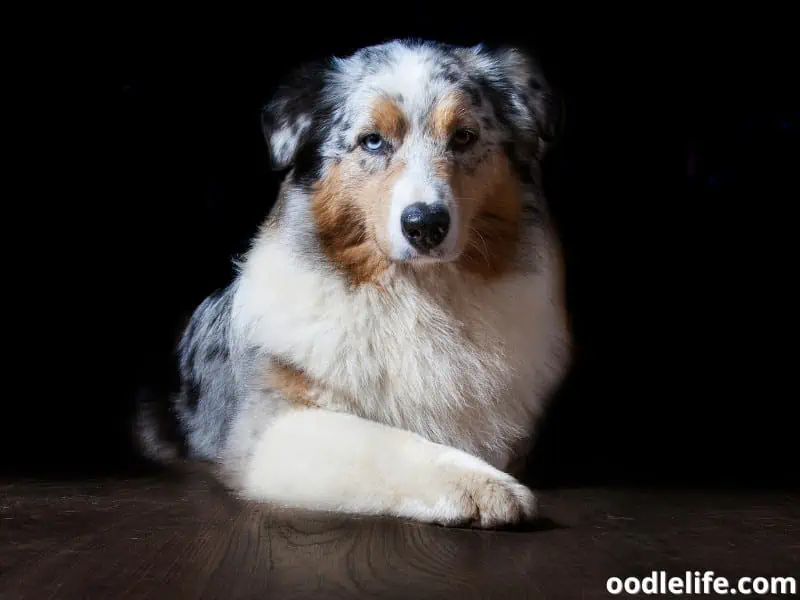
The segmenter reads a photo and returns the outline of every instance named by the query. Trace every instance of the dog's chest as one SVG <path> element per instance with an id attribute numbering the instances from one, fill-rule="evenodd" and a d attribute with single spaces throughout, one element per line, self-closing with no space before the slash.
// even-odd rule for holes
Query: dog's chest
<path id="1" fill-rule="evenodd" d="M 289 261 L 272 261 L 242 281 L 238 296 L 238 316 L 248 329 L 248 336 L 261 347 L 301 367 L 319 385 L 320 403 L 420 433 L 432 439 L 484 454 L 481 445 L 505 446 L 524 433 L 527 417 L 536 410 L 535 377 L 545 332 L 542 328 L 549 291 L 540 275 L 521 274 L 488 283 L 453 272 L 423 283 L 400 278 L 388 279 L 383 287 L 366 286 L 353 292 L 336 278 L 288 267 Z"/>
<path id="2" fill-rule="evenodd" d="M 516 435 L 515 431 L 531 408 L 519 393 L 526 385 L 537 337 L 535 325 L 539 292 L 533 276 L 519 277 L 489 285 L 455 277 L 426 289 L 407 281 L 395 281 L 383 288 L 366 288 L 355 293 L 330 285 L 319 285 L 315 292 L 296 290 L 281 308 L 282 318 L 273 320 L 270 337 L 281 353 L 303 368 L 326 391 L 319 400 L 334 407 L 338 405 L 365 417 L 410 429 L 445 443 L 456 443 L 459 439 L 491 436 L 495 439 Z"/>

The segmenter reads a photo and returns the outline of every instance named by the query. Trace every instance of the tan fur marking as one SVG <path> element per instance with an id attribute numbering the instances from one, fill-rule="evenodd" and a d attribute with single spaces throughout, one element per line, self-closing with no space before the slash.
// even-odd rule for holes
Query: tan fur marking
<path id="1" fill-rule="evenodd" d="M 391 140 L 396 141 L 402 140 L 406 133 L 407 129 L 407 122 L 404 114 L 398 105 L 388 97 L 380 97 L 372 107 L 371 118 L 372 125 L 378 133 Z"/>
<path id="2" fill-rule="evenodd" d="M 437 174 L 450 182 L 462 214 L 465 231 L 460 232 L 467 243 L 458 262 L 462 268 L 488 278 L 498 277 L 503 274 L 513 259 L 516 249 L 522 212 L 522 189 L 506 157 L 498 152 L 486 160 L 473 172 L 464 171 L 445 161 L 435 165 Z M 433 134 L 441 139 L 448 139 L 459 127 L 472 127 L 469 102 L 462 93 L 453 93 L 442 99 L 433 110 L 429 122 L 429 126 Z"/>
<path id="3" fill-rule="evenodd" d="M 317 184 L 313 193 L 312 208 L 323 250 L 328 258 L 346 274 L 353 286 L 373 282 L 389 265 L 386 253 L 380 248 L 389 242 L 386 227 L 392 185 L 405 167 L 399 160 L 386 169 L 370 175 L 358 167 L 357 157 L 333 166 L 327 174 Z"/>
<path id="4" fill-rule="evenodd" d="M 467 242 L 458 262 L 461 267 L 489 279 L 501 276 L 509 266 L 514 257 L 519 237 L 522 212 L 522 189 L 519 181 L 514 174 L 506 157 L 499 153 L 485 161 L 473 174 L 454 169 L 448 165 L 442 165 L 439 170 L 449 171 L 447 175 L 464 216 L 464 226 L 470 228 L 462 233 Z"/>
<path id="5" fill-rule="evenodd" d="M 301 371 L 280 363 L 274 363 L 268 371 L 268 384 L 280 390 L 291 403 L 304 406 L 316 406 L 313 400 L 312 393 L 312 382 Z"/>
<path id="6" fill-rule="evenodd" d="M 429 118 L 428 124 L 434 136 L 441 139 L 447 139 L 460 127 L 466 127 L 471 125 L 469 104 L 467 98 L 461 93 L 454 93 L 447 96 L 437 103 Z"/>

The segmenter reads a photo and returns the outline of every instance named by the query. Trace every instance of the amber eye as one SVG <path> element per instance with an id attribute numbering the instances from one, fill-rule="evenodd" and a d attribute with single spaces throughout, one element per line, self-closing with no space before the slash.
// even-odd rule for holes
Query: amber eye
<path id="1" fill-rule="evenodd" d="M 451 139 L 451 145 L 456 149 L 462 150 L 472 145 L 477 139 L 477 135 L 474 131 L 465 128 L 461 128 L 454 133 Z"/>

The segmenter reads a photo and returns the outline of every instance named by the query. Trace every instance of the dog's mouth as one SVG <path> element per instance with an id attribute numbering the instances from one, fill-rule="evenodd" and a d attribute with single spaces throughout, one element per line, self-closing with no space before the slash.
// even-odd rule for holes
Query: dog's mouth
<path id="1" fill-rule="evenodd" d="M 420 252 L 412 248 L 408 248 L 399 256 L 393 257 L 389 257 L 391 261 L 400 264 L 406 264 L 423 267 L 429 265 L 453 262 L 458 259 L 460 252 L 449 251 L 444 248 L 437 248 L 425 253 Z"/>

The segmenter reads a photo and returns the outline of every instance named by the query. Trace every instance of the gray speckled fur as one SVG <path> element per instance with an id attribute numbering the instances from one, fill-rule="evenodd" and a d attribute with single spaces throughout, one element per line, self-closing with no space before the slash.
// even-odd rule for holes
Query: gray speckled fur
<path id="1" fill-rule="evenodd" d="M 174 402 L 175 411 L 181 426 L 187 437 L 188 446 L 192 457 L 213 460 L 219 455 L 238 401 L 241 395 L 231 356 L 233 350 L 230 337 L 230 324 L 233 287 L 229 286 L 205 299 L 194 312 L 178 347 L 181 381 L 181 389 Z"/>
<path id="2" fill-rule="evenodd" d="M 223 454 L 239 455 L 248 453 L 254 444 L 243 443 L 249 439 L 254 439 L 263 432 L 266 420 L 283 401 L 278 392 L 271 393 L 259 376 L 263 374 L 260 368 L 270 359 L 253 348 L 244 346 L 231 335 L 232 301 L 235 290 L 235 282 L 206 298 L 195 310 L 178 346 L 181 386 L 180 392 L 173 398 L 173 406 L 180 428 L 185 436 L 190 458 L 216 462 Z M 240 430 L 237 436 L 229 436 L 236 415 L 246 410 L 251 417 L 245 422 L 253 428 L 249 436 Z M 228 445 L 231 437 L 238 439 L 243 448 L 233 448 Z M 252 406 L 255 402 L 264 406 Z"/>

